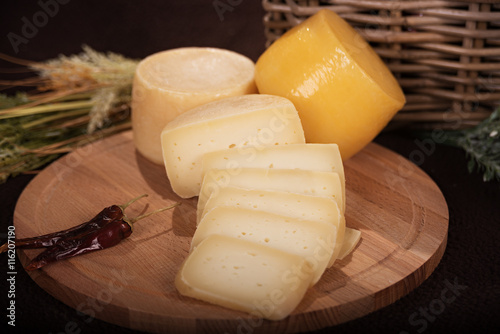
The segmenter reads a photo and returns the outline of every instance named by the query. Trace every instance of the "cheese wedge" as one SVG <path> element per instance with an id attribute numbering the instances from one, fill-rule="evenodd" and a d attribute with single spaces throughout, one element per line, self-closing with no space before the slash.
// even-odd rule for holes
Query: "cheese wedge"
<path id="1" fill-rule="evenodd" d="M 170 50 L 156 53 L 142 60 L 137 66 L 133 84 L 132 101 L 132 126 L 135 146 L 142 155 L 153 162 L 159 164 L 163 163 L 160 141 L 160 134 L 164 126 L 180 114 L 199 105 L 215 100 L 236 95 L 251 94 L 257 92 L 254 81 L 254 64 L 249 58 L 231 51 L 213 48 L 188 47 Z"/>
<path id="2" fill-rule="evenodd" d="M 240 168 L 238 169 L 211 169 L 205 174 L 198 199 L 197 210 L 197 221 L 199 221 L 203 212 L 207 201 L 214 193 L 216 194 L 226 187 L 236 187 L 246 189 L 280 191 L 319 197 L 324 197 L 335 200 L 339 207 L 344 213 L 345 201 L 343 197 L 341 183 L 339 174 L 334 172 L 323 172 L 295 169 Z"/>
<path id="3" fill-rule="evenodd" d="M 339 148 L 336 144 L 293 144 L 289 145 L 277 145 L 258 148 L 250 147 L 234 150 L 229 149 L 211 152 L 204 155 L 201 160 L 202 164 L 202 176 L 212 169 L 232 169 L 238 171 L 239 168 L 298 169 L 317 171 L 330 172 L 337 172 L 340 178 L 342 193 L 345 207 L 345 181 L 344 170 Z"/>
<path id="4" fill-rule="evenodd" d="M 250 313 L 254 317 L 278 320 L 285 318 L 293 311 L 303 298 L 312 280 L 312 269 L 310 263 L 300 256 L 281 251 L 267 246 L 252 242 L 218 235 L 214 235 L 205 239 L 192 251 L 184 262 L 176 277 L 175 284 L 180 294 L 225 307 Z"/>
<path id="5" fill-rule="evenodd" d="M 231 207 L 262 211 L 298 219 L 310 221 L 316 221 L 334 225 L 337 230 L 336 238 L 334 244 L 334 250 L 327 267 L 331 267 L 339 255 L 343 246 L 345 229 L 345 219 L 336 202 L 333 198 L 307 195 L 281 191 L 251 190 L 233 187 L 224 187 L 217 192 L 212 194 L 206 203 L 200 218 L 201 220 L 205 214 L 218 207 Z"/>
<path id="6" fill-rule="evenodd" d="M 346 22 L 334 12 L 325 8 L 290 30 L 273 43 L 261 56 L 256 63 L 255 80 L 260 93 L 278 95 L 290 99 L 298 110 L 302 120 L 307 142 L 316 143 L 338 143 L 344 161 L 358 152 L 374 138 L 387 124 L 397 111 L 401 109 L 405 103 L 405 97 L 398 83 L 388 68 L 365 40 Z"/>
<path id="7" fill-rule="evenodd" d="M 283 251 L 301 256 L 311 263 L 314 272 L 311 284 L 317 283 L 330 262 L 334 249 L 336 239 L 337 229 L 333 224 L 298 219 L 257 210 L 220 206 L 209 211 L 203 218 L 197 228 L 192 239 L 191 247 L 195 248 L 201 241 L 211 235 L 224 235 L 243 240 L 247 240 L 278 249 Z"/>
<path id="8" fill-rule="evenodd" d="M 358 243 L 361 237 L 361 232 L 358 230 L 350 228 L 346 228 L 345 230 L 345 234 L 342 246 L 337 259 L 341 260 L 343 259 L 352 252 Z"/>
<path id="9" fill-rule="evenodd" d="M 260 150 L 269 145 L 275 147 L 285 144 L 305 143 L 305 139 L 298 114 L 292 103 L 284 98 L 261 94 L 251 94 L 214 101 L 188 111 L 179 116 L 165 126 L 161 135 L 161 139 L 165 168 L 172 187 L 175 193 L 184 198 L 198 196 L 202 180 L 202 169 L 201 160 L 203 156 L 211 152 L 225 149 L 236 152 Z"/>

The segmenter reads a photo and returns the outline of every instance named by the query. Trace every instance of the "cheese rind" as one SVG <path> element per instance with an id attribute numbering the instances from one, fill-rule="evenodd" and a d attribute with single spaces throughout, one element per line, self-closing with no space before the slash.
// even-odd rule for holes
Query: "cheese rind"
<path id="1" fill-rule="evenodd" d="M 339 174 L 334 172 L 325 172 L 295 169 L 239 168 L 237 169 L 212 169 L 206 172 L 198 198 L 197 211 L 197 221 L 199 221 L 203 212 L 208 199 L 213 193 L 217 193 L 226 187 L 236 187 L 244 189 L 255 190 L 281 191 L 312 196 L 323 197 L 334 199 L 342 211 L 345 206 Z"/>
<path id="2" fill-rule="evenodd" d="M 202 171 L 201 160 L 203 156 L 212 152 L 225 149 L 237 152 L 244 150 L 255 150 L 268 145 L 279 145 L 301 143 L 305 142 L 303 131 L 297 111 L 291 102 L 284 98 L 261 94 L 251 94 L 218 100 L 187 111 L 165 126 L 161 135 L 161 139 L 164 163 L 169 180 L 175 193 L 184 198 L 198 196 L 202 180 Z"/>
<path id="3" fill-rule="evenodd" d="M 338 143 L 344 160 L 358 152 L 373 139 L 387 124 L 397 111 L 401 109 L 405 102 L 405 97 L 397 81 L 384 63 L 367 42 L 346 22 L 331 10 L 321 10 L 287 32 L 277 40 L 261 55 L 256 64 L 255 80 L 260 93 L 279 95 L 290 99 L 295 105 L 301 117 L 307 142 L 322 143 Z"/>
<path id="4" fill-rule="evenodd" d="M 254 63 L 248 58 L 232 51 L 214 48 L 186 47 L 156 53 L 145 58 L 137 66 L 133 84 L 132 99 L 132 126 L 135 146 L 140 153 L 149 160 L 158 164 L 163 163 L 160 139 L 160 134 L 164 126 L 180 114 L 195 107 L 211 101 L 227 97 L 248 94 L 252 94 L 257 92 L 254 81 Z"/>
<path id="5" fill-rule="evenodd" d="M 310 263 L 299 256 L 256 243 L 218 235 L 213 235 L 204 240 L 188 255 L 176 277 L 175 284 L 180 294 L 225 307 L 246 312 L 257 317 L 263 317 L 270 320 L 280 320 L 288 316 L 296 307 L 300 303 L 308 288 L 312 279 L 312 271 Z"/>
<path id="6" fill-rule="evenodd" d="M 341 184 L 343 203 L 343 211 L 345 208 L 345 178 L 343 164 L 337 144 L 300 144 L 281 145 L 261 147 L 257 149 L 252 147 L 235 150 L 230 150 L 226 149 L 205 154 L 202 158 L 202 176 L 212 169 L 232 169 L 237 171 L 241 168 L 296 169 L 327 172 L 335 172 L 339 175 Z"/>
<path id="7" fill-rule="evenodd" d="M 336 239 L 337 229 L 333 224 L 304 220 L 257 210 L 220 206 L 209 211 L 200 222 L 193 236 L 191 247 L 195 248 L 201 241 L 211 235 L 224 235 L 261 244 L 304 257 L 313 267 L 314 272 L 311 284 L 317 283 L 321 277 L 331 259 L 334 249 Z"/>

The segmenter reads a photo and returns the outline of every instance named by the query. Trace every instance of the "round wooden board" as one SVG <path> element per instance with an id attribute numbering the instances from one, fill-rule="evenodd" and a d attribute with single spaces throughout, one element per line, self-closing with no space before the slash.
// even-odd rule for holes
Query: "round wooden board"
<path id="1" fill-rule="evenodd" d="M 195 215 L 196 199 L 182 200 L 172 192 L 163 166 L 153 165 L 134 150 L 131 132 L 125 132 L 81 148 L 63 157 L 42 171 L 28 186 L 19 199 L 14 216 L 17 238 L 29 237 L 67 228 L 88 220 L 105 207 L 114 204 L 121 204 L 143 193 L 150 194 L 126 209 L 130 217 L 180 201 L 182 205 L 136 223 L 132 236 L 115 247 L 57 263 L 29 273 L 35 282 L 55 297 L 78 311 L 125 327 L 153 332 L 236 332 L 250 329 L 256 333 L 285 333 L 310 331 L 361 317 L 393 302 L 418 286 L 428 277 L 440 261 L 446 246 L 448 223 L 448 209 L 442 194 L 433 181 L 417 167 L 399 155 L 373 143 L 345 163 L 347 201 L 346 220 L 348 226 L 362 230 L 362 239 L 352 254 L 326 271 L 320 281 L 308 291 L 301 303 L 289 317 L 281 321 L 270 321 L 254 318 L 246 314 L 181 296 L 175 289 L 174 278 L 188 252 L 190 241 L 195 229 Z M 18 254 L 24 266 L 41 250 L 19 250 Z"/>

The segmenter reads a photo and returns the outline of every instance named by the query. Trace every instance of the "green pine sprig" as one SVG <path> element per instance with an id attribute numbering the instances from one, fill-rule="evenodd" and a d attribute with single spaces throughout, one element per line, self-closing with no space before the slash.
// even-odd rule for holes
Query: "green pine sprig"
<path id="1" fill-rule="evenodd" d="M 468 159 L 467 165 L 469 173 L 479 172 L 483 174 L 483 181 L 487 182 L 495 180 L 500 182 L 500 107 L 490 114 L 491 115 L 476 126 L 472 128 L 454 131 L 446 131 L 444 137 L 444 144 L 460 148 L 464 150 Z M 422 132 L 418 135 L 422 136 Z"/>
<path id="2" fill-rule="evenodd" d="M 471 130 L 465 131 L 462 136 L 458 139 L 458 143 L 465 151 L 469 158 L 468 169 L 471 173 L 475 171 L 483 173 L 483 180 L 488 181 L 495 180 L 500 181 L 500 107 L 492 113 L 490 117 Z"/>

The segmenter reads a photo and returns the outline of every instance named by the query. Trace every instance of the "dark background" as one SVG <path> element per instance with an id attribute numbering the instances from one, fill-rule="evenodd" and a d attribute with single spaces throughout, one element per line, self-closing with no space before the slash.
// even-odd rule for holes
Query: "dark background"
<path id="1" fill-rule="evenodd" d="M 421 161 L 415 161 L 438 185 L 447 200 L 450 215 L 448 245 L 442 260 L 432 275 L 418 288 L 393 304 L 364 317 L 332 328 L 323 329 L 320 333 L 491 333 L 500 330 L 498 228 L 500 224 L 500 184 L 496 182 L 483 183 L 481 175 L 467 173 L 467 160 L 461 150 L 436 144 Z M 265 50 L 265 38 L 262 20 L 264 13 L 260 0 L 226 1 L 222 3 L 234 3 L 232 11 L 226 11 L 221 19 L 214 8 L 213 1 L 173 1 L 59 0 L 57 11 L 53 5 L 51 14 L 24 43 L 20 44 L 17 52 L 9 40 L 9 32 L 21 36 L 26 20 L 32 22 L 43 9 L 40 3 L 56 3 L 55 0 L 37 1 L 2 1 L 0 13 L 0 52 L 23 59 L 44 60 L 63 54 L 69 55 L 81 52 L 81 44 L 86 44 L 99 51 L 112 51 L 133 58 L 142 58 L 157 51 L 186 46 L 208 46 L 229 49 L 243 54 L 254 60 Z M 16 280 L 16 328 L 7 326 L 6 309 L 8 287 L 6 279 L 7 256 L 0 256 L 0 297 L 1 303 L 0 326 L 11 332 L 62 333 L 68 322 L 74 321 L 81 333 L 130 333 L 135 332 L 95 319 L 87 325 L 75 310 L 55 299 L 37 286 L 18 264 Z M 12 220 L 17 199 L 33 175 L 21 175 L 0 186 L 0 235 L 3 239 Z M 385 131 L 375 141 L 409 158 L 414 157 L 416 151 L 423 151 L 417 140 L 404 131 Z M 434 315 L 428 309 L 437 306 L 447 281 L 467 287 L 458 292 L 455 299 Z M 2 79 L 12 78 L 10 74 L 0 73 Z M 10 65 L 0 61 L 0 68 L 6 68 Z"/>

